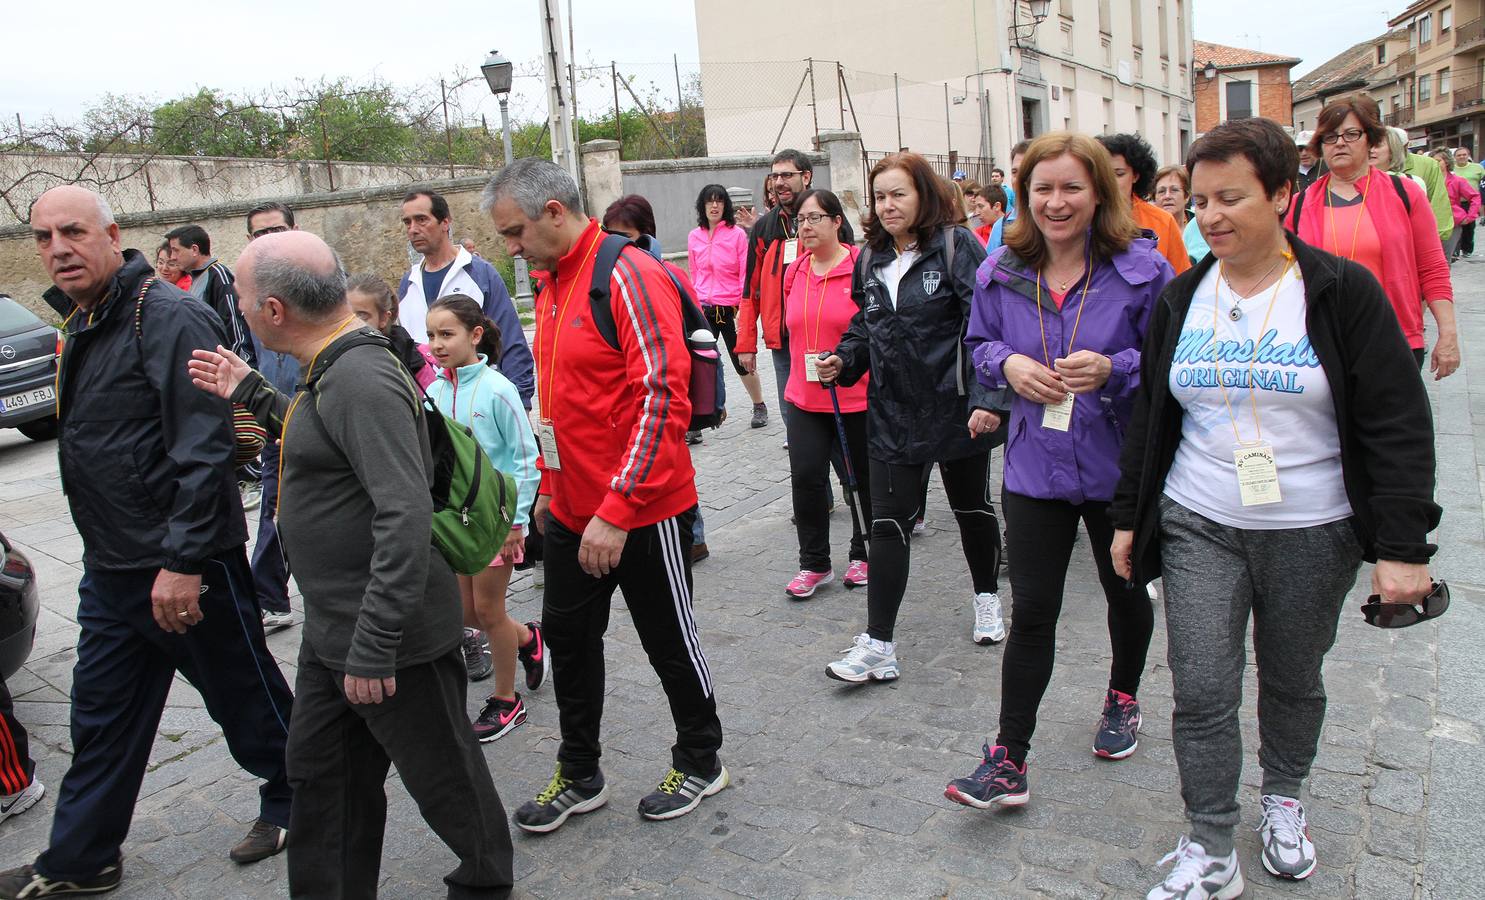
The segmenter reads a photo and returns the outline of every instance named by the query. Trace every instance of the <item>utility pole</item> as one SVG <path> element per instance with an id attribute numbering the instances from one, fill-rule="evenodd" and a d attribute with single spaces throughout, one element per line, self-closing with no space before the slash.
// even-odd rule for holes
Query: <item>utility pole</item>
<path id="1" fill-rule="evenodd" d="M 572 105 L 568 90 L 564 84 L 566 67 L 564 44 L 561 40 L 560 0 L 541 0 L 541 26 L 543 45 L 543 56 L 548 103 L 548 122 L 552 145 L 552 158 L 555 163 L 568 171 L 578 185 L 580 198 L 582 194 L 581 172 L 573 137 Z"/>

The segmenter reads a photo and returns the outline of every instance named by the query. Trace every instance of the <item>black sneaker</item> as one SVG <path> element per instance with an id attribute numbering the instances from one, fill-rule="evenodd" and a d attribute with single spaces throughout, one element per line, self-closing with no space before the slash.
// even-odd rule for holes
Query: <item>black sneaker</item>
<path id="1" fill-rule="evenodd" d="M 480 743 L 496 741 L 527 720 L 527 708 L 518 693 L 512 701 L 493 697 L 488 698 L 481 712 L 473 724 L 473 732 Z"/>
<path id="2" fill-rule="evenodd" d="M 532 621 L 525 624 L 532 636 L 527 645 L 518 647 L 518 658 L 524 668 L 526 685 L 529 691 L 538 690 L 550 672 L 550 659 L 540 623 Z"/>
<path id="3" fill-rule="evenodd" d="M 525 803 L 514 813 L 514 821 L 522 830 L 533 833 L 549 833 L 560 827 L 570 815 L 588 813 L 604 806 L 608 798 L 607 786 L 600 770 L 585 781 L 575 781 L 563 776 L 560 761 L 548 786 L 533 800 Z"/>
<path id="4" fill-rule="evenodd" d="M 287 830 L 279 826 L 268 823 L 260 819 L 255 822 L 246 836 L 230 851 L 229 856 L 232 861 L 241 864 L 256 862 L 277 854 L 285 849 L 287 841 Z"/>
<path id="5" fill-rule="evenodd" d="M 0 872 L 0 898 L 34 898 L 107 893 L 117 888 L 122 881 L 122 857 L 117 863 L 90 877 L 74 881 L 54 880 L 39 874 L 31 864 Z"/>
<path id="6" fill-rule="evenodd" d="M 765 403 L 754 404 L 750 424 L 752 428 L 761 428 L 766 426 L 768 419 L 768 409 Z"/>
<path id="7" fill-rule="evenodd" d="M 462 647 L 469 681 L 480 681 L 490 677 L 493 670 L 490 647 L 488 637 L 480 630 L 466 627 L 463 631 Z"/>
<path id="8" fill-rule="evenodd" d="M 654 792 L 642 798 L 639 804 L 639 812 L 644 818 L 652 820 L 665 820 L 680 817 L 694 810 L 705 797 L 716 794 L 729 785 L 730 777 L 725 767 L 719 765 L 718 771 L 710 776 L 687 775 L 673 767 Z"/>
<path id="9" fill-rule="evenodd" d="M 685 433 L 685 443 L 689 445 L 699 445 L 704 441 L 700 430 L 690 430 Z"/>

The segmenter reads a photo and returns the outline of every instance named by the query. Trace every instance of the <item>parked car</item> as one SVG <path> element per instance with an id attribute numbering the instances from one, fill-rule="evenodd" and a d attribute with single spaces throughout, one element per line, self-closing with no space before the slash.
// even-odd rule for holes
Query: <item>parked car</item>
<path id="1" fill-rule="evenodd" d="M 61 350 L 60 333 L 8 295 L 0 294 L 0 428 L 16 428 L 32 440 L 47 440 L 55 437 L 57 429 L 55 395 L 56 373 Z"/>
<path id="2" fill-rule="evenodd" d="M 3 553 L 3 563 L 0 567 L 0 676 L 7 680 L 16 673 L 26 661 L 33 647 L 39 608 L 38 592 L 34 570 L 29 560 L 11 545 L 4 535 L 0 533 L 0 549 Z"/>

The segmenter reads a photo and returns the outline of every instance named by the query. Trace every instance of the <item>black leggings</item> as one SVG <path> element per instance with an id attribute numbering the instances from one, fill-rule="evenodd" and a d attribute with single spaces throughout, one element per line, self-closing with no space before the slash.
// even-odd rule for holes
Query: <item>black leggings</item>
<path id="1" fill-rule="evenodd" d="M 737 376 L 745 376 L 750 373 L 739 362 L 736 350 L 737 340 L 736 320 L 737 306 L 706 306 L 703 311 L 708 321 L 715 326 L 715 330 L 726 346 Z"/>
<path id="2" fill-rule="evenodd" d="M 877 640 L 892 641 L 897 614 L 905 592 L 910 568 L 910 534 L 919 509 L 923 474 L 929 465 L 897 465 L 872 459 L 870 465 L 872 524 L 869 550 L 868 635 Z M 939 463 L 940 474 L 948 500 L 959 526 L 963 549 L 976 593 L 997 592 L 1001 532 L 987 485 L 988 451 L 968 457 Z"/>
<path id="3" fill-rule="evenodd" d="M 1062 501 L 1035 499 L 1003 490 L 1002 505 L 1007 521 L 1007 538 L 1010 561 L 1012 603 L 1011 626 L 1002 664 L 1002 690 L 997 743 L 1007 748 L 1012 761 L 1023 764 L 1035 728 L 1037 712 L 1052 673 L 1057 623 L 1060 614 L 1067 571 L 1079 521 L 1086 526 L 1098 575 L 1107 601 L 1107 619 L 1113 659 L 1108 687 L 1136 696 L 1153 628 L 1153 608 L 1144 586 L 1131 586 L 1114 572 L 1110 552 L 1113 528 L 1107 514 L 1108 502 L 1089 501 L 1076 505 Z"/>
<path id="4" fill-rule="evenodd" d="M 790 403 L 786 420 L 794 516 L 799 541 L 801 570 L 825 572 L 832 570 L 830 546 L 830 468 L 832 461 L 841 460 L 834 414 L 802 410 Z M 869 465 L 866 454 L 867 412 L 842 414 L 852 462 L 858 482 L 855 495 L 863 530 L 872 520 Z M 866 534 L 853 526 L 849 554 L 851 560 L 867 560 Z"/>

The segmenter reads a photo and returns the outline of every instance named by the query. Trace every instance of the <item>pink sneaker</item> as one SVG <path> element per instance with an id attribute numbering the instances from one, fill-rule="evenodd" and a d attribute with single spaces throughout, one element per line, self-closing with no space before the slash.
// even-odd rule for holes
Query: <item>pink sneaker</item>
<path id="1" fill-rule="evenodd" d="M 814 594 L 817 588 L 834 580 L 833 569 L 822 573 L 805 570 L 801 570 L 790 582 L 786 587 L 786 593 L 798 599 L 808 598 Z"/>
<path id="2" fill-rule="evenodd" d="M 868 563 L 864 560 L 852 560 L 843 578 L 844 586 L 849 589 L 868 585 Z"/>

